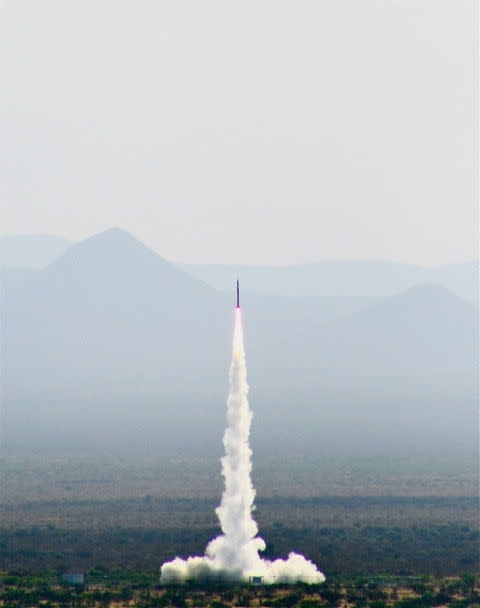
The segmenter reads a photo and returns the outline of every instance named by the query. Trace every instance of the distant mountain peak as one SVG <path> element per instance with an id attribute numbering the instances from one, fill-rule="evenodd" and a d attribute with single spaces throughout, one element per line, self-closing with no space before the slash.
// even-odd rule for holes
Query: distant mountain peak
<path id="1" fill-rule="evenodd" d="M 99 233 L 93 235 L 88 239 L 97 238 L 122 238 L 132 240 L 137 240 L 132 234 L 125 230 L 121 228 L 117 227 L 113 227 L 105 230 Z"/>
<path id="2" fill-rule="evenodd" d="M 95 243 L 100 242 L 107 244 L 108 243 L 126 243 L 135 244 L 144 248 L 148 249 L 142 242 L 127 231 L 118 227 L 113 227 L 95 234 L 83 240 L 79 244 Z"/>
<path id="3" fill-rule="evenodd" d="M 73 286 L 77 280 L 78 285 L 101 285 L 114 282 L 128 290 L 144 290 L 155 284 L 160 285 L 174 297 L 174 293 L 210 293 L 214 290 L 199 280 L 192 277 L 159 255 L 128 232 L 119 228 L 111 228 L 77 243 L 68 249 L 64 255 L 50 264 L 44 271 L 59 285 L 70 282 Z"/>
<path id="4" fill-rule="evenodd" d="M 426 319 L 433 315 L 440 314 L 450 316 L 456 311 L 464 311 L 470 314 L 475 314 L 475 305 L 472 303 L 458 296 L 449 289 L 441 285 L 433 283 L 422 283 L 382 300 L 374 304 L 371 309 L 376 315 L 389 314 L 393 314 L 394 318 L 398 314 L 419 315 Z"/>
<path id="5" fill-rule="evenodd" d="M 122 229 L 115 227 L 93 235 L 75 244 L 67 250 L 63 256 L 51 264 L 52 268 L 70 265 L 80 266 L 84 263 L 94 263 L 98 266 L 113 264 L 126 264 L 130 266 L 136 262 L 154 261 L 158 264 L 168 264 L 168 262 L 128 232 Z"/>
<path id="6" fill-rule="evenodd" d="M 440 284 L 431 282 L 425 282 L 413 286 L 390 297 L 393 299 L 414 300 L 418 301 L 421 300 L 427 300 L 431 299 L 436 301 L 440 298 L 458 301 L 460 298 L 450 289 Z"/>

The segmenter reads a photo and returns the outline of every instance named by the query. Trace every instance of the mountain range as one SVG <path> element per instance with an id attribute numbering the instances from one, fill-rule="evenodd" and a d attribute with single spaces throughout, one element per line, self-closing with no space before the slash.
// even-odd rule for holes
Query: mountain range
<path id="1" fill-rule="evenodd" d="M 473 301 L 478 301 L 479 277 L 479 262 L 474 261 L 430 267 L 387 261 L 374 261 L 362 260 L 350 261 L 335 260 L 281 267 L 263 266 L 221 265 L 186 264 L 182 266 L 187 272 L 220 290 L 229 290 L 232 276 L 242 276 L 242 283 L 248 290 L 279 295 L 337 296 L 388 296 L 422 283 L 430 283 L 442 285 L 460 297 Z"/>
<path id="2" fill-rule="evenodd" d="M 277 295 L 304 296 L 336 296 L 377 297 L 391 295 L 423 283 L 432 283 L 444 286 L 460 297 L 477 302 L 479 293 L 479 260 L 430 267 L 382 260 L 334 260 L 287 266 L 257 266 L 212 264 L 177 264 L 180 269 L 220 291 L 230 292 L 233 277 L 242 277 L 242 290 Z M 66 252 L 74 243 L 62 237 L 42 235 L 0 236 L 0 268 L 3 272 L 14 269 L 36 269 L 47 266 Z"/>
<path id="3" fill-rule="evenodd" d="M 2 333 L 6 434 L 17 437 L 33 412 L 39 426 L 68 411 L 72 420 L 94 417 L 109 426 L 128 401 L 128 420 L 146 410 L 156 406 L 168 414 L 161 424 L 171 437 L 182 424 L 198 427 L 193 419 L 219 431 L 223 417 L 221 402 L 228 374 L 234 293 L 222 293 L 189 273 L 189 268 L 170 263 L 124 231 L 112 229 L 75 244 L 42 269 L 3 273 Z M 362 420 L 378 419 L 378 408 L 384 394 L 386 410 L 391 396 L 407 393 L 422 398 L 431 416 L 439 415 L 435 404 L 441 404 L 442 415 L 450 421 L 452 403 L 456 403 L 455 419 L 470 420 L 477 389 L 478 349 L 478 308 L 441 285 L 422 283 L 390 296 L 293 296 L 250 292 L 242 294 L 250 384 L 260 404 L 259 415 L 266 431 L 275 420 L 285 432 L 293 417 L 302 424 L 320 424 L 323 417 L 333 418 L 325 398 L 348 393 L 348 407 L 337 414 L 344 420 L 347 411 L 358 417 L 360 404 L 365 407 Z M 122 403 L 115 415 L 110 407 L 104 420 L 100 403 Z M 375 393 L 374 408 L 364 405 Z M 297 401 L 292 411 L 292 397 Z"/>

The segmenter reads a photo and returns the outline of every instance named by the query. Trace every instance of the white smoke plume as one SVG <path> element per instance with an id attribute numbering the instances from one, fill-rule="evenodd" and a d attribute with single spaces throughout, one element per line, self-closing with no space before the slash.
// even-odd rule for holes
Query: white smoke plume
<path id="1" fill-rule="evenodd" d="M 246 364 L 243 340 L 241 310 L 238 306 L 235 310 L 235 323 L 232 361 L 230 371 L 230 387 L 228 399 L 227 426 L 223 439 L 225 454 L 222 460 L 222 473 L 226 484 L 220 504 L 216 510 L 223 534 L 212 540 L 208 545 L 204 556 L 189 557 L 185 560 L 177 558 L 161 566 L 161 582 L 166 583 L 205 579 L 241 581 L 247 581 L 252 577 L 262 577 L 263 583 L 294 582 L 321 583 L 326 579 L 313 563 L 301 555 L 291 552 L 286 560 L 269 561 L 260 557 L 259 552 L 264 550 L 266 545 L 263 539 L 257 536 L 258 528 L 253 516 L 255 493 L 251 478 L 251 451 L 249 438 L 252 415 L 248 400 L 248 386 L 246 376 Z"/>

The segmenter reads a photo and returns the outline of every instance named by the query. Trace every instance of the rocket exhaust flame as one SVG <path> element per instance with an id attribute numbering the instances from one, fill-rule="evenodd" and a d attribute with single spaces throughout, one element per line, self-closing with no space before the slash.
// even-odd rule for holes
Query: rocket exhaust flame
<path id="1" fill-rule="evenodd" d="M 221 501 L 216 511 L 223 532 L 207 545 L 205 556 L 190 557 L 185 560 L 178 558 L 161 566 L 161 582 L 165 583 L 185 581 L 191 579 L 215 579 L 219 577 L 223 580 L 248 581 L 250 577 L 261 577 L 264 583 L 303 581 L 309 583 L 321 583 L 326 579 L 313 563 L 301 555 L 291 552 L 286 560 L 278 559 L 274 561 L 262 559 L 259 554 L 266 546 L 264 540 L 257 536 L 258 528 L 253 516 L 255 493 L 251 478 L 251 449 L 249 443 L 250 428 L 253 415 L 249 405 L 245 354 L 243 340 L 242 317 L 239 301 L 239 289 L 237 280 L 237 304 L 235 311 L 232 357 L 230 372 L 230 388 L 227 403 L 227 426 L 223 439 L 225 454 L 221 460 L 225 486 Z"/>

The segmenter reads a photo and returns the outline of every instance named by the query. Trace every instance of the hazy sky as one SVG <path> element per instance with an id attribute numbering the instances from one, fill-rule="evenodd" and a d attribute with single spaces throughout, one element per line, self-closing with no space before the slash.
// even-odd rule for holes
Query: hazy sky
<path id="1" fill-rule="evenodd" d="M 477 258 L 476 175 L 476 2 L 468 0 L 254 0 L 135 0 L 0 0 L 1 118 L 0 233 L 51 233 L 79 239 L 112 226 L 124 227 L 170 260 L 196 262 L 289 263 L 336 258 L 388 258 L 408 262 L 436 263 Z"/>

